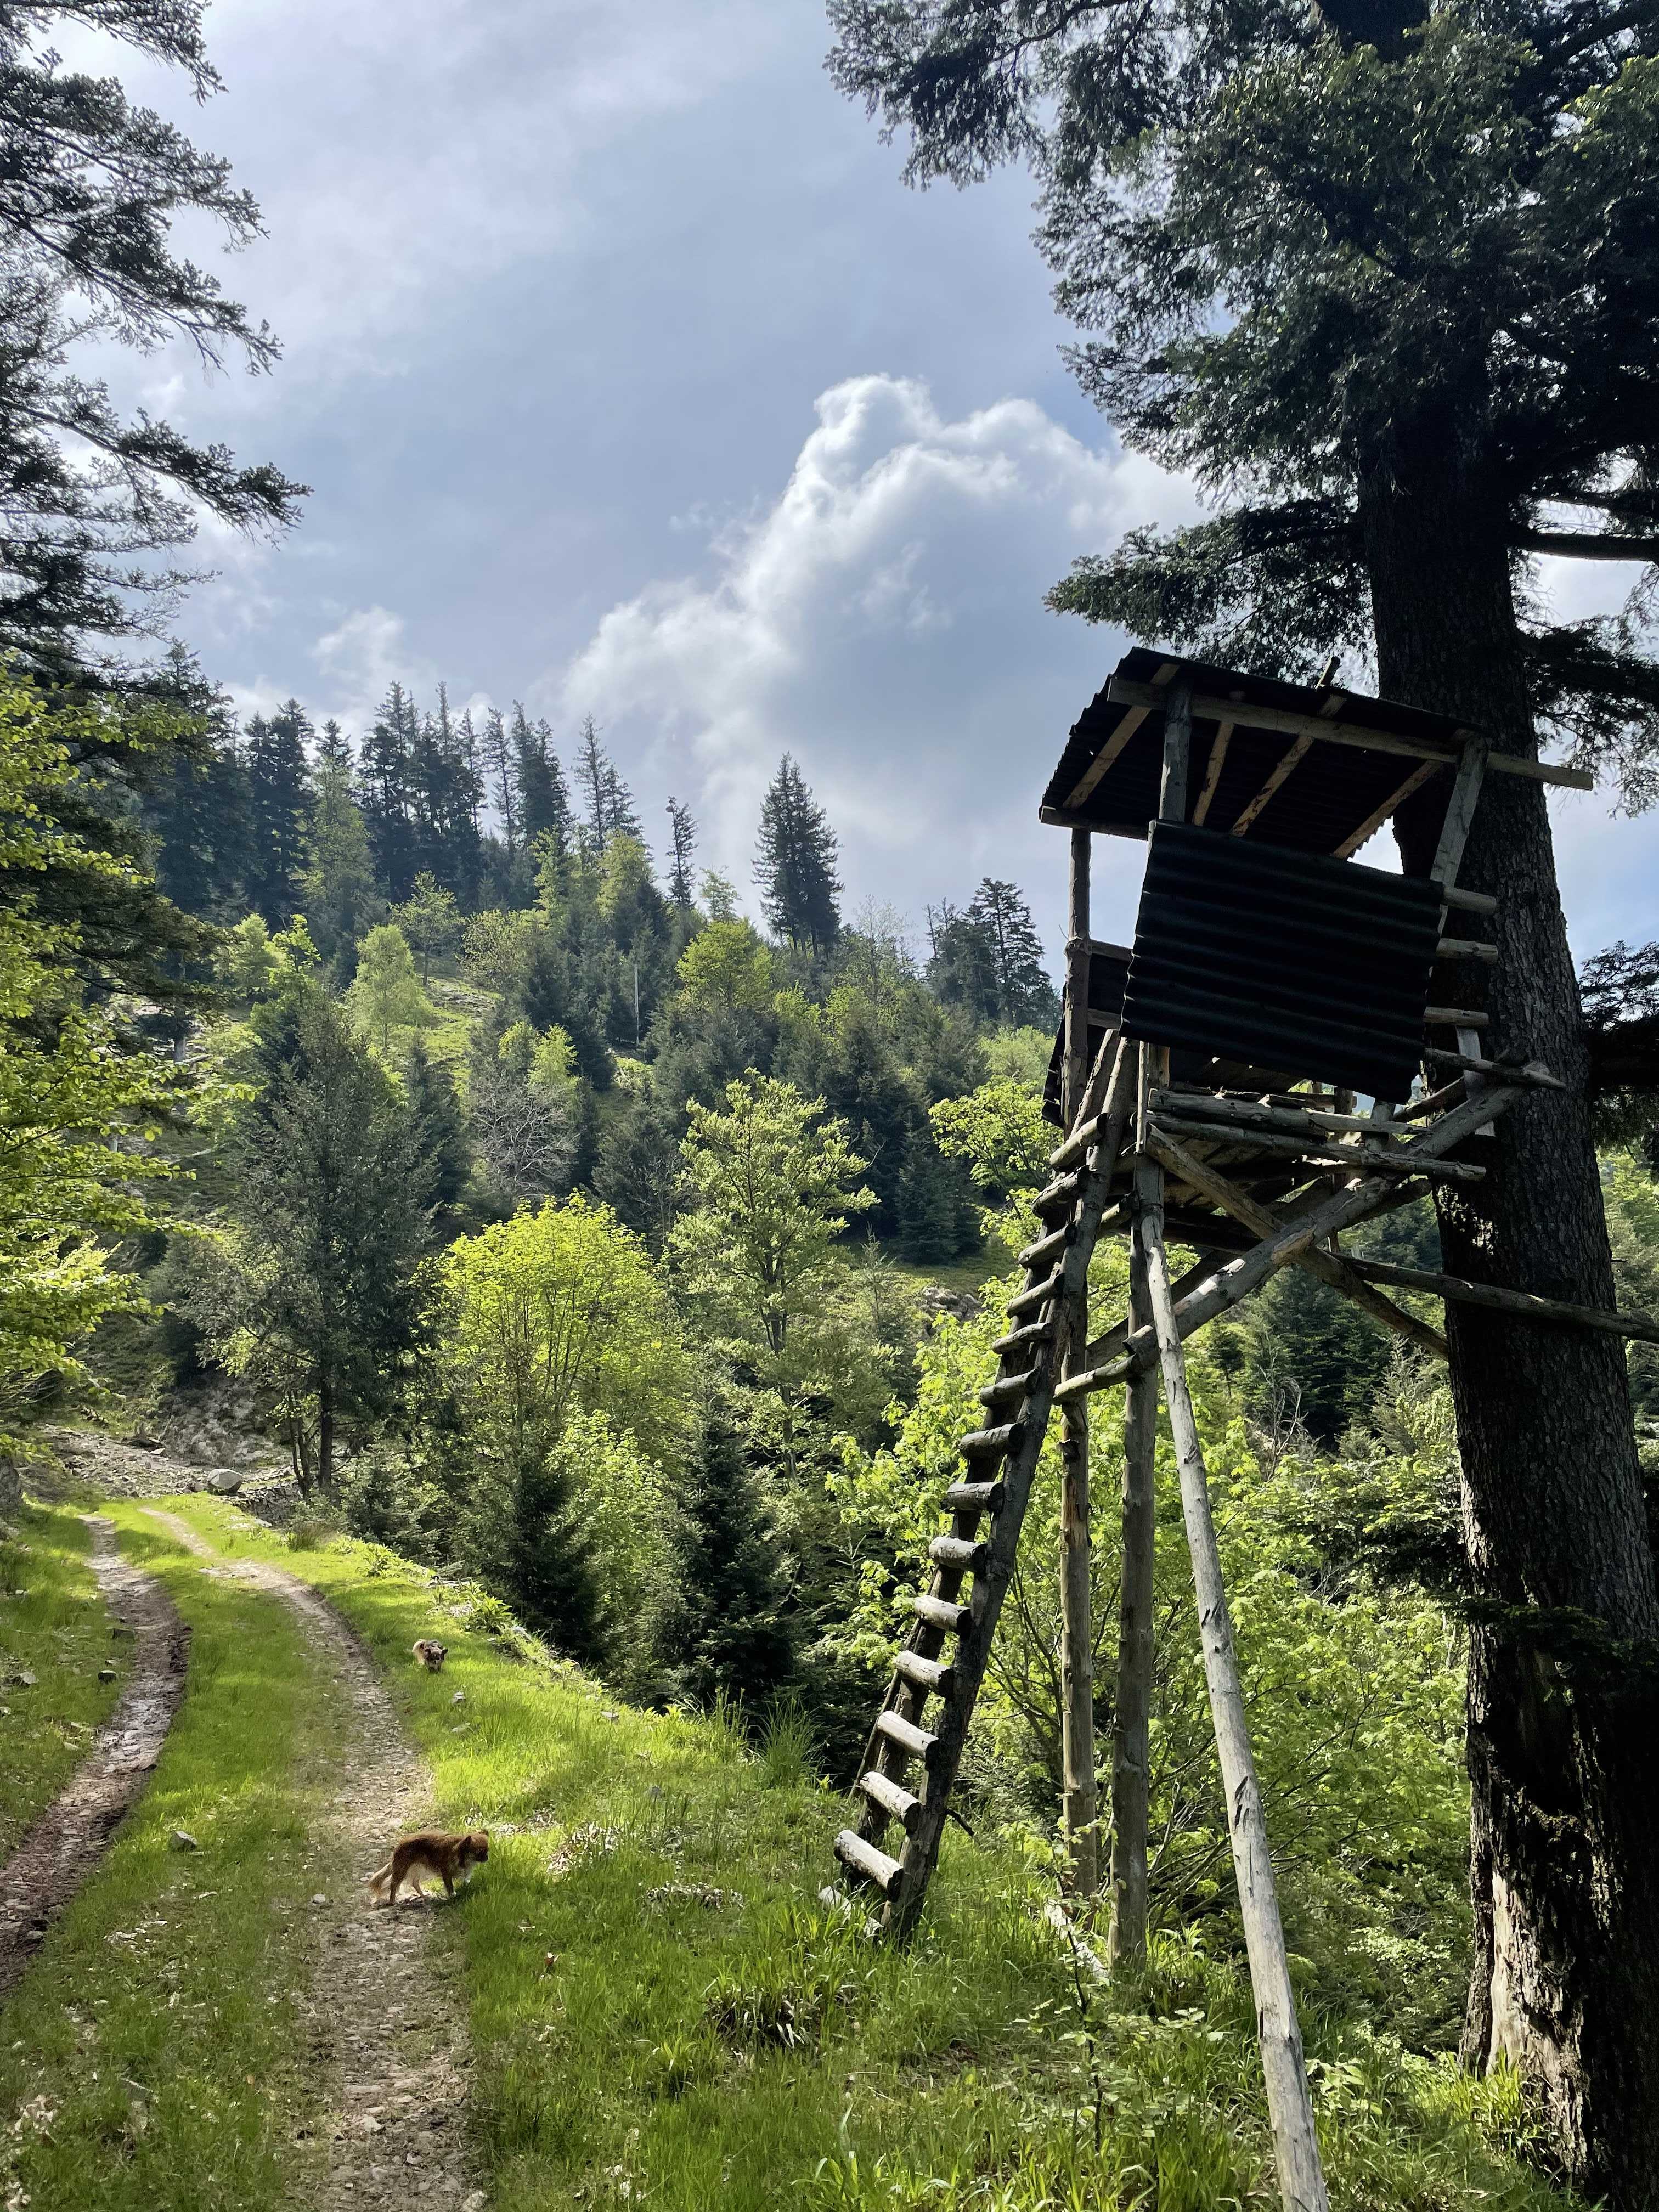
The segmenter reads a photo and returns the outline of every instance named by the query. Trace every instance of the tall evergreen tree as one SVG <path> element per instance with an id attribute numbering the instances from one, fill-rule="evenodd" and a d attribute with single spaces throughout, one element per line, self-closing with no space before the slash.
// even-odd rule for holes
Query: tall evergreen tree
<path id="1" fill-rule="evenodd" d="M 453 1225 L 471 1168 L 471 1149 L 467 1134 L 465 1118 L 452 1074 L 444 1063 L 433 1060 L 418 1037 L 411 1042 L 406 1071 L 406 1094 L 416 1153 L 423 1185 L 434 1210 L 434 1223 L 440 1233 Z"/>
<path id="2" fill-rule="evenodd" d="M 674 906 L 684 915 L 694 910 L 696 897 L 693 866 L 697 841 L 697 827 L 688 805 L 671 796 L 665 804 L 671 823 L 672 858 L 668 891 Z"/>
<path id="3" fill-rule="evenodd" d="M 613 837 L 624 835 L 643 843 L 643 831 L 632 796 L 608 752 L 599 744 L 597 724 L 591 714 L 584 718 L 579 735 L 574 775 L 585 805 L 584 823 L 597 852 L 603 853 Z"/>
<path id="4" fill-rule="evenodd" d="M 309 840 L 312 799 L 307 747 L 313 735 L 311 724 L 297 701 L 291 699 L 272 717 L 252 716 L 246 727 L 244 756 L 247 796 L 246 894 L 251 903 L 272 929 L 286 928 L 295 911 Z"/>
<path id="5" fill-rule="evenodd" d="M 354 797 L 349 750 L 336 722 L 328 722 L 318 745 L 307 862 L 301 878 L 301 895 L 313 942 L 325 959 L 336 962 L 349 955 L 372 919 L 377 904 L 373 864 L 366 824 Z"/>
<path id="6" fill-rule="evenodd" d="M 161 690 L 179 712 L 178 741 L 164 750 L 143 797 L 143 818 L 153 844 L 155 883 L 161 894 L 186 912 L 224 921 L 243 908 L 248 833 L 246 783 L 234 719 L 222 693 L 206 682 L 192 653 L 175 643 L 162 666 Z"/>
<path id="7" fill-rule="evenodd" d="M 781 1564 L 765 1522 L 756 1483 L 732 1422 L 712 1410 L 703 1422 L 697 1448 L 679 1486 L 679 1509 L 671 1525 L 672 1579 L 659 1614 L 654 1641 L 659 1659 L 674 1675 L 683 1692 L 698 1705 L 711 1705 L 720 1692 L 756 1704 L 785 1686 L 793 1672 L 794 1655 L 785 1619 Z"/>
<path id="8" fill-rule="evenodd" d="M 390 900 L 399 901 L 409 896 L 416 867 L 416 848 L 411 817 L 410 795 L 419 716 L 401 684 L 393 680 L 361 748 L 359 765 L 359 801 L 368 830 L 379 890 Z"/>
<path id="9" fill-rule="evenodd" d="M 562 767 L 551 744 L 551 733 L 544 720 L 531 725 L 520 703 L 514 702 L 511 730 L 514 778 L 519 798 L 520 835 L 526 848 L 535 848 L 544 837 L 550 839 L 556 855 L 562 858 L 572 842 L 572 811 Z"/>
<path id="10" fill-rule="evenodd" d="M 821 955 L 834 944 L 841 927 L 837 899 L 842 885 L 836 872 L 838 840 L 791 756 L 785 753 L 763 803 L 755 871 L 764 915 L 774 934 Z"/>
<path id="11" fill-rule="evenodd" d="M 832 0 L 838 81 L 912 137 L 910 174 L 971 179 L 1006 159 L 1030 159 L 1044 191 L 1041 237 L 1065 310 L 1091 331 L 1075 362 L 1126 444 L 1189 471 L 1226 501 L 1213 520 L 1171 535 L 1133 532 L 1109 558 L 1083 562 L 1051 603 L 1221 659 L 1310 675 L 1333 648 L 1374 657 L 1382 693 L 1487 731 L 1498 749 L 1529 757 L 1551 732 L 1618 769 L 1632 799 L 1652 791 L 1659 672 L 1647 649 L 1653 573 L 1619 619 L 1553 621 L 1530 587 L 1532 556 L 1652 563 L 1659 551 L 1652 366 L 1659 348 L 1659 15 L 1616 0 L 1521 0 L 1496 11 L 1464 0 L 1322 0 L 1312 9 L 1125 10 L 1097 0 L 1054 9 L 1008 0 Z M 1620 1345 L 1592 1331 L 1526 1329 L 1480 1308 L 1447 1312 L 1475 1619 L 1469 1705 L 1476 1953 L 1465 2051 L 1479 2064 L 1511 2057 L 1541 2087 L 1556 2154 L 1571 2178 L 1622 2212 L 1650 2212 L 1659 2154 L 1659 1593 Z M 1566 1084 L 1497 1121 L 1485 1182 L 1438 1200 L 1449 1269 L 1605 1309 L 1615 1292 L 1590 1117 L 1589 1069 L 1540 787 L 1493 776 L 1474 817 L 1460 879 L 1498 901 L 1486 1006 L 1495 1036 L 1546 1061 Z M 1395 825 L 1406 867 L 1427 872 L 1444 801 L 1431 787 Z"/>
<path id="12" fill-rule="evenodd" d="M 969 919 L 979 930 L 988 951 L 994 985 L 996 1020 L 1007 1026 L 1051 1026 L 1058 1018 L 1057 996 L 1043 962 L 1041 942 L 1033 925 L 1029 905 L 1015 884 L 987 878 L 982 880 L 969 908 Z"/>
<path id="13" fill-rule="evenodd" d="M 355 759 L 349 735 L 335 718 L 330 717 L 325 720 L 316 741 L 316 763 L 319 769 L 328 768 L 342 770 L 349 778 L 355 768 Z"/>
<path id="14" fill-rule="evenodd" d="M 479 740 L 479 757 L 487 795 L 501 819 L 509 864 L 516 860 L 519 849 L 520 802 L 513 756 L 509 749 L 505 718 L 494 706 L 487 711 Z"/>

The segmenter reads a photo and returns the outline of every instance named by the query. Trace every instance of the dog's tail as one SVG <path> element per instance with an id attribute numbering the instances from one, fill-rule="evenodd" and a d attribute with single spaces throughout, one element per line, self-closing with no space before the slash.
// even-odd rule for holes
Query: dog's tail
<path id="1" fill-rule="evenodd" d="M 374 1872 L 362 1878 L 364 1884 L 373 1892 L 383 1887 L 389 1879 L 392 1867 L 392 1861 L 389 1858 L 385 1865 Z"/>

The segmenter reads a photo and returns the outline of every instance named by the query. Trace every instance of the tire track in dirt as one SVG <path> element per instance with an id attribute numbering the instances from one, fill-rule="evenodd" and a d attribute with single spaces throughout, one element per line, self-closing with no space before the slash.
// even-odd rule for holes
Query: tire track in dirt
<path id="1" fill-rule="evenodd" d="M 87 1515 L 93 1542 L 89 1563 L 109 1609 L 115 1633 L 131 1635 L 134 1668 L 112 1717 L 97 1732 L 90 1752 L 58 1797 L 37 1819 L 0 1871 L 0 1999 L 25 1972 L 48 1929 L 99 1863 L 115 1828 L 143 1790 L 158 1759 L 184 1692 L 189 1633 L 159 1582 L 118 1555 L 114 1524 L 100 1515 Z"/>
<path id="2" fill-rule="evenodd" d="M 346 2212 L 346 2208 L 418 2201 L 441 2212 L 480 2212 L 487 2199 L 478 2186 L 465 2141 L 468 2069 L 464 1996 L 447 1983 L 433 1954 L 431 1900 L 373 1909 L 358 1877 L 382 1860 L 394 1837 L 422 1824 L 430 1801 L 425 1764 L 409 1744 L 369 1656 L 333 1609 L 304 1581 L 265 1561 L 227 1559 L 185 1521 L 159 1507 L 141 1509 L 211 1570 L 266 1590 L 293 1609 L 313 1650 L 346 1695 L 351 1732 L 340 1751 L 338 1788 L 325 1812 L 341 1870 L 336 1895 L 314 1907 L 319 1943 L 307 2059 L 321 2107 L 306 2133 L 312 2148 L 291 2187 L 292 2201 L 309 2212 Z"/>

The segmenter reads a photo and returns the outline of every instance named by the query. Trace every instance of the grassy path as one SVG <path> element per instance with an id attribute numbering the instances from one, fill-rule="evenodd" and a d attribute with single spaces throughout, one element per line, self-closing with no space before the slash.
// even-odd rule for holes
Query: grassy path
<path id="1" fill-rule="evenodd" d="M 110 1832 L 139 1795 L 159 1758 L 183 1692 L 187 1634 L 166 1591 L 156 1580 L 119 1557 L 112 1522 L 97 1515 L 87 1522 L 92 1542 L 88 1563 L 107 1610 L 112 1658 L 94 1670 L 100 1686 L 121 1678 L 112 1654 L 125 1645 L 128 1670 L 115 1710 L 100 1726 L 77 1767 L 22 1835 L 0 1869 L 0 1996 L 3 1996 L 27 1968 L 52 1923 L 99 1863 Z M 50 1675 L 54 1687 L 67 1688 L 70 1671 L 60 1661 Z"/>

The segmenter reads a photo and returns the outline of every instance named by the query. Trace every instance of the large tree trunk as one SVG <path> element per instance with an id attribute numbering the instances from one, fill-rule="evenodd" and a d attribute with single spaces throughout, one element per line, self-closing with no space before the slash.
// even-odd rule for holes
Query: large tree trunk
<path id="1" fill-rule="evenodd" d="M 1574 2178 L 1623 2212 L 1659 2209 L 1659 1701 L 1654 1674 L 1659 1609 L 1620 1342 L 1613 1337 L 1449 1306 L 1446 1319 L 1462 1461 L 1463 1519 L 1474 1598 L 1468 1712 L 1476 1954 L 1464 2055 L 1480 2067 L 1505 2057 L 1522 2067 L 1541 2091 L 1559 2154 Z M 1590 1305 L 1613 1304 L 1611 1261 L 1583 1085 L 1586 1060 L 1543 787 L 1522 778 L 1488 776 L 1458 879 L 1498 897 L 1498 966 L 1486 972 L 1493 1038 L 1506 1055 L 1541 1058 L 1568 1083 L 1565 1094 L 1534 1093 L 1499 1121 L 1481 1149 L 1487 1180 L 1438 1196 L 1448 1269 Z M 1362 477 L 1361 506 L 1383 694 L 1485 726 L 1501 750 L 1535 750 L 1505 556 L 1505 517 L 1485 467 L 1480 410 L 1462 428 L 1447 419 L 1401 427 Z M 1444 795 L 1430 789 L 1399 832 L 1407 867 L 1427 869 Z M 1457 963 L 1455 988 L 1438 977 L 1435 996 L 1468 1003 L 1471 966 Z"/>

